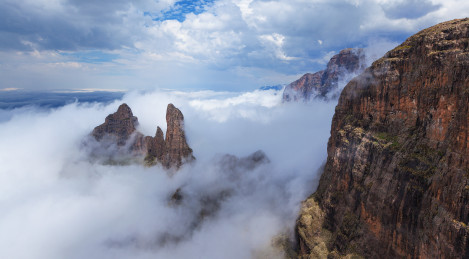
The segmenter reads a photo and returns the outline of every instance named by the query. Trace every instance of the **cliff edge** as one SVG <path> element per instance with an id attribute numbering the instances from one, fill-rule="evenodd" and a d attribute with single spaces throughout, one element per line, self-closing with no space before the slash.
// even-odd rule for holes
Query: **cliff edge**
<path id="1" fill-rule="evenodd" d="M 327 162 L 317 190 L 303 205 L 297 223 L 298 250 L 301 258 L 333 258 L 356 254 L 368 258 L 469 258 L 469 49 L 469 18 L 441 23 L 419 32 L 375 62 L 360 75 L 349 82 L 341 94 L 332 123 Z"/>

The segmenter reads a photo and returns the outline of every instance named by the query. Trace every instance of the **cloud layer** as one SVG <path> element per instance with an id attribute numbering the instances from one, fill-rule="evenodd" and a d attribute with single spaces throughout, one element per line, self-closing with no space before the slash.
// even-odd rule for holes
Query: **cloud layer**
<path id="1" fill-rule="evenodd" d="M 168 102 L 173 102 L 184 113 L 187 139 L 197 158 L 195 163 L 185 166 L 176 174 L 171 176 L 159 167 L 146 168 L 138 165 L 116 166 L 90 162 L 82 143 L 86 135 L 110 113 L 115 111 L 120 101 L 108 105 L 96 104 L 71 104 L 57 109 L 40 111 L 29 108 L 13 110 L 0 125 L 0 194 L 0 258 L 183 258 L 197 256 L 201 258 L 251 258 L 268 255 L 271 259 L 282 254 L 272 246 L 272 239 L 280 234 L 291 235 L 301 200 L 311 193 L 318 178 L 318 171 L 326 157 L 326 147 L 335 103 L 315 102 L 307 104 L 281 104 L 281 93 L 273 90 L 240 93 L 204 91 L 200 92 L 170 92 L 130 93 L 123 98 L 140 120 L 140 131 L 148 135 L 153 135 L 157 125 L 165 126 L 165 109 Z M 260 148 L 267 157 L 260 159 L 248 157 Z M 183 199 L 177 204 L 170 199 L 179 188 Z"/>
<path id="2" fill-rule="evenodd" d="M 3 88 L 84 88 L 149 88 L 158 87 L 212 89 L 250 89 L 265 84 L 288 83 L 298 74 L 320 70 L 331 55 L 346 47 L 365 47 L 377 40 L 399 42 L 419 30 L 445 20 L 464 17 L 469 6 L 466 0 L 418 0 L 408 1 L 394 0 L 345 0 L 323 1 L 285 0 L 271 1 L 249 0 L 187 1 L 166 0 L 162 1 L 145 0 L 135 1 L 82 1 L 66 0 L 44 1 L 22 1 L 0 0 L 0 76 L 4 79 Z"/>

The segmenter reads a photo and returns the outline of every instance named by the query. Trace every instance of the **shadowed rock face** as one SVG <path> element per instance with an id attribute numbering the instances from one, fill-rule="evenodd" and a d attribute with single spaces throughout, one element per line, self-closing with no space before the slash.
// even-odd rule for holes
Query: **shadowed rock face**
<path id="1" fill-rule="evenodd" d="M 184 162 L 189 162 L 195 159 L 192 154 L 192 150 L 187 144 L 184 131 L 184 117 L 180 110 L 176 108 L 172 103 L 168 105 L 166 116 L 167 124 L 166 141 L 160 127 L 158 127 L 154 137 L 149 136 L 145 136 L 136 130 L 138 123 L 137 117 L 133 116 L 131 109 L 127 104 L 122 104 L 116 113 L 108 115 L 106 118 L 105 123 L 95 128 L 91 134 L 98 142 L 103 141 L 116 141 L 117 147 L 128 148 L 127 153 L 136 156 L 144 156 L 145 165 L 151 166 L 160 163 L 167 169 L 172 168 L 178 169 Z"/>
<path id="2" fill-rule="evenodd" d="M 147 148 L 146 162 L 152 163 L 155 161 L 163 161 L 163 157 L 165 153 L 165 144 L 163 132 L 159 126 L 158 125 L 155 137 L 145 136 L 145 141 Z"/>
<path id="3" fill-rule="evenodd" d="M 469 258 L 469 44 L 469 18 L 442 23 L 419 32 L 375 62 L 362 74 L 351 81 L 342 92 L 333 120 L 329 142 L 327 162 L 316 193 L 304 203 L 297 225 L 299 252 L 305 258 L 310 255 L 341 255 L 357 253 L 369 258 Z"/>
<path id="4" fill-rule="evenodd" d="M 314 97 L 326 98 L 327 94 L 338 88 L 339 79 L 340 81 L 348 74 L 357 74 L 361 72 L 365 69 L 364 62 L 365 57 L 362 49 L 344 49 L 338 54 L 332 57 L 328 63 L 326 69 L 312 74 L 308 73 L 304 75 L 299 79 L 297 81 L 293 82 L 286 87 L 283 94 L 283 102 L 296 101 L 307 101 Z"/>

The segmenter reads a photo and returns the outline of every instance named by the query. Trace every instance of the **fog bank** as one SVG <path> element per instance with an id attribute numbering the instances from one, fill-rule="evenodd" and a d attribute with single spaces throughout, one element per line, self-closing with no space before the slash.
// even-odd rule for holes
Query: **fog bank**
<path id="1" fill-rule="evenodd" d="M 301 201 L 314 190 L 319 176 L 318 170 L 325 161 L 331 121 L 336 103 L 317 100 L 306 104 L 281 104 L 281 91 L 269 90 L 238 93 L 205 91 L 193 92 L 179 92 L 161 91 L 146 93 L 133 92 L 125 95 L 122 100 L 107 104 L 71 104 L 53 110 L 17 109 L 2 113 L 4 119 L 0 123 L 0 217 L 0 258 L 248 258 L 281 256 L 278 250 L 272 248 L 272 239 L 280 234 L 291 234 Z M 118 166 L 90 162 L 86 149 L 82 149 L 83 139 L 123 102 L 127 103 L 139 119 L 139 130 L 146 135 L 154 135 L 158 124 L 165 131 L 165 111 L 168 103 L 172 103 L 184 113 L 187 140 L 197 160 L 171 176 L 158 166 L 149 168 L 138 165 Z M 170 199 L 178 189 L 182 198 L 176 202 Z"/>

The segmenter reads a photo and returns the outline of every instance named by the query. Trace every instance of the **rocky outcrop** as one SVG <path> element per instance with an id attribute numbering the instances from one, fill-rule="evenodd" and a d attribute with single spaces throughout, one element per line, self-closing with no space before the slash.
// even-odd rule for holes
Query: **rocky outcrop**
<path id="1" fill-rule="evenodd" d="M 167 128 L 165 142 L 165 153 L 163 157 L 162 162 L 164 166 L 169 167 L 174 166 L 179 167 L 183 164 L 183 159 L 192 160 L 195 158 L 192 155 L 192 149 L 187 145 L 184 130 L 184 118 L 182 113 L 172 104 L 168 104 L 166 116 Z"/>
<path id="2" fill-rule="evenodd" d="M 351 81 L 342 92 L 333 119 L 328 148 L 327 162 L 316 193 L 304 203 L 297 225 L 299 252 L 302 258 L 309 258 L 319 253 L 331 257 L 355 253 L 370 258 L 469 258 L 469 45 L 469 18 L 442 23 L 419 32 L 375 62 L 363 73 Z"/>
<path id="3" fill-rule="evenodd" d="M 157 130 L 154 137 L 146 136 L 145 139 L 145 143 L 147 152 L 145 157 L 145 161 L 147 165 L 153 165 L 157 163 L 158 162 L 163 162 L 164 156 L 166 152 L 165 146 L 165 142 L 163 132 L 159 126 L 157 126 Z"/>
<path id="4" fill-rule="evenodd" d="M 159 163 L 168 169 L 173 168 L 177 169 L 185 162 L 189 162 L 195 159 L 192 153 L 192 149 L 187 145 L 184 129 L 184 117 L 180 110 L 176 108 L 173 104 L 168 104 L 166 115 L 167 126 L 166 139 L 164 137 L 163 132 L 159 126 L 154 137 L 144 135 L 137 131 L 138 121 L 137 117 L 133 116 L 132 112 L 129 106 L 125 103 L 120 105 L 116 113 L 111 114 L 107 116 L 104 123 L 93 130 L 91 134 L 98 142 L 105 142 L 108 147 L 110 143 L 115 143 L 118 148 L 120 153 L 125 153 L 125 155 L 144 156 L 144 161 L 147 166 L 155 165 Z"/>
<path id="5" fill-rule="evenodd" d="M 99 141 L 103 139 L 106 136 L 110 137 L 115 138 L 117 145 L 121 146 L 125 145 L 131 134 L 135 132 L 138 125 L 138 118 L 134 116 L 129 106 L 125 103 L 119 106 L 116 112 L 107 116 L 104 123 L 94 128 L 91 134 Z"/>
<path id="6" fill-rule="evenodd" d="M 325 98 L 331 95 L 330 97 L 335 98 L 333 91 L 338 89 L 339 81 L 342 80 L 346 80 L 346 76 L 360 74 L 365 68 L 365 57 L 363 49 L 353 49 L 349 48 L 343 50 L 338 54 L 332 57 L 328 63 L 326 69 L 312 74 L 308 73 L 304 75 L 299 79 L 286 86 L 283 95 L 283 102 L 296 101 L 307 101 L 314 97 Z"/>

